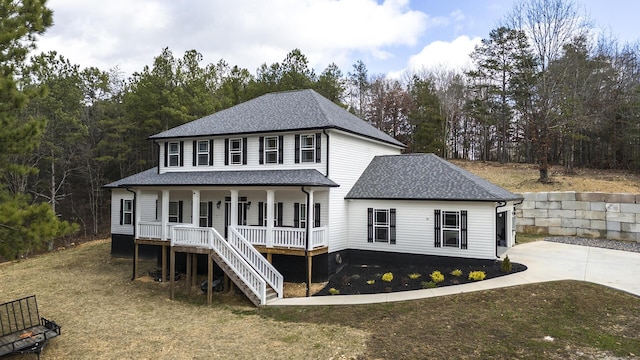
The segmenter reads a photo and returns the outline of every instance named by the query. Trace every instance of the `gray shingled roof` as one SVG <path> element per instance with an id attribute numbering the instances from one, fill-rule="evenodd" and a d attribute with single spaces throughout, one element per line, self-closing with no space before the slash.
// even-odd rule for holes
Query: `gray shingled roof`
<path id="1" fill-rule="evenodd" d="M 179 172 L 157 173 L 157 166 L 147 170 L 108 184 L 103 187 L 110 188 L 133 186 L 192 186 L 196 185 L 211 186 L 312 186 L 335 187 L 340 186 L 327 178 L 318 171 L 314 169 L 276 170 L 234 171 Z"/>
<path id="2" fill-rule="evenodd" d="M 254 133 L 267 132 L 335 128 L 395 145 L 405 147 L 403 144 L 359 118 L 312 90 L 298 90 L 285 92 L 270 93 L 160 133 L 150 136 L 150 139 L 156 139 Z"/>
<path id="3" fill-rule="evenodd" d="M 523 197 L 512 193 L 446 161 L 433 154 L 406 154 L 402 155 L 377 156 L 372 161 L 345 198 L 350 199 L 409 199 L 432 200 L 443 200 L 500 201 L 517 200 Z"/>

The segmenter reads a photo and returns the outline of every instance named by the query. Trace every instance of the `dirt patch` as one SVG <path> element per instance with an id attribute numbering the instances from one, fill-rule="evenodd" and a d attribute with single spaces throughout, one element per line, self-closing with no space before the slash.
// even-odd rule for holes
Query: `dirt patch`
<path id="1" fill-rule="evenodd" d="M 299 283 L 285 282 L 283 288 L 283 295 L 285 298 L 298 297 L 306 297 L 306 283 Z M 311 283 L 310 294 L 313 295 L 320 291 L 326 286 L 328 282 L 323 282 L 319 283 Z"/>
<path id="2" fill-rule="evenodd" d="M 469 278 L 470 272 L 477 271 L 485 272 L 485 280 L 510 274 L 501 271 L 501 261 L 477 260 L 462 260 L 458 262 L 443 259 L 442 261 L 435 261 L 425 264 L 400 266 L 376 264 L 349 264 L 344 266 L 342 270 L 331 276 L 327 285 L 315 295 L 344 295 L 367 294 L 415 290 L 436 286 L 438 287 L 456 285 L 477 281 Z M 437 270 L 445 277 L 435 285 L 430 275 Z M 512 262 L 512 273 L 526 270 L 527 266 Z"/>
<path id="3" fill-rule="evenodd" d="M 457 160 L 448 160 L 456 165 L 512 192 L 574 191 L 583 192 L 635 193 L 640 193 L 640 175 L 618 170 L 577 168 L 573 174 L 565 174 L 563 166 L 549 166 L 549 173 L 551 183 L 538 183 L 539 173 L 537 165 L 533 164 L 506 163 Z"/>

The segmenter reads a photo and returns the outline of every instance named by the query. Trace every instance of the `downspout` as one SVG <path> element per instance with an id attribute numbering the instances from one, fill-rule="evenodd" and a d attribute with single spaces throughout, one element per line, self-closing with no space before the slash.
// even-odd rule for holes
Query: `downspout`
<path id="1" fill-rule="evenodd" d="M 305 265 L 304 263 L 305 271 L 306 293 L 306 297 L 310 297 L 310 288 L 311 284 L 309 278 L 309 266 L 308 268 L 309 256 L 308 246 L 309 240 L 309 232 L 310 234 L 309 227 L 310 219 L 308 219 L 309 207 L 310 193 L 305 190 L 303 185 L 300 190 L 306 194 L 306 208 L 307 214 L 305 214 L 306 221 L 305 226 Z"/>
<path id="2" fill-rule="evenodd" d="M 505 201 L 498 201 L 496 205 L 495 210 L 494 225 L 495 223 L 495 219 L 497 219 L 498 212 L 498 208 L 506 205 L 507 202 Z M 494 234 L 494 238 L 495 254 L 496 258 L 499 258 L 498 253 L 498 248 L 497 241 L 496 236 L 497 238 L 497 233 Z"/>
<path id="3" fill-rule="evenodd" d="M 326 128 L 322 130 L 326 137 L 326 168 L 325 177 L 329 178 L 329 136 L 327 132 L 326 133 Z"/>
<path id="4" fill-rule="evenodd" d="M 137 225 L 135 220 L 136 216 L 136 209 L 137 205 L 136 196 L 136 192 L 131 190 L 128 186 L 124 188 L 133 194 L 133 207 L 132 218 L 134 242 L 134 249 L 135 249 L 135 242 L 136 227 Z M 133 263 L 132 268 L 132 281 L 135 280 L 136 271 L 136 267 L 135 250 L 132 258 Z"/>

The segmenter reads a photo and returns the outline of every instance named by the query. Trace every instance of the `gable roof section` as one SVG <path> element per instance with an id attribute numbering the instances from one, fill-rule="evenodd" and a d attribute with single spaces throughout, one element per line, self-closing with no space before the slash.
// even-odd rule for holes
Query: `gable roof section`
<path id="1" fill-rule="evenodd" d="M 472 201 L 505 201 L 522 199 L 522 197 L 508 191 L 446 161 L 433 154 L 405 154 L 401 155 L 378 156 L 374 158 L 345 198 L 350 199 L 396 199 Z"/>
<path id="2" fill-rule="evenodd" d="M 147 170 L 108 184 L 103 187 L 108 188 L 146 186 L 305 186 L 338 187 L 339 185 L 327 178 L 318 171 L 314 169 L 276 170 L 232 171 L 177 172 L 158 174 L 157 166 Z"/>
<path id="3" fill-rule="evenodd" d="M 270 93 L 160 133 L 150 136 L 149 139 L 158 139 L 253 133 L 320 129 L 337 129 L 401 147 L 405 145 L 312 90 L 299 90 L 284 92 Z"/>

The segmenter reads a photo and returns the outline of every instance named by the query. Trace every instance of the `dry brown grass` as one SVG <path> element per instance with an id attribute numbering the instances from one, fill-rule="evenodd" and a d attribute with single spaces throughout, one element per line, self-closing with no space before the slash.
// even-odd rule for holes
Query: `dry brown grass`
<path id="1" fill-rule="evenodd" d="M 621 171 L 589 169 L 576 169 L 575 174 L 571 175 L 565 175 L 561 166 L 552 166 L 549 172 L 552 182 L 548 184 L 538 183 L 539 174 L 537 166 L 532 164 L 518 164 L 512 163 L 502 164 L 495 162 L 465 161 L 459 160 L 449 160 L 453 163 L 508 190 L 518 193 L 527 192 L 560 191 L 595 192 L 626 193 L 640 193 L 640 175 Z"/>
<path id="2" fill-rule="evenodd" d="M 175 301 L 168 300 L 168 284 L 140 281 L 130 281 L 132 260 L 110 259 L 108 239 L 85 244 L 72 249 L 43 255 L 35 258 L 0 265 L 0 303 L 33 294 L 37 295 L 41 315 L 57 322 L 62 326 L 62 336 L 51 341 L 44 353 L 44 359 L 207 359 L 211 358 L 236 359 L 313 358 L 348 358 L 363 353 L 367 331 L 339 325 L 283 322 L 259 317 L 256 309 L 242 295 L 215 293 L 213 306 L 206 306 L 206 297 L 197 291 L 190 295 L 179 292 Z"/>

